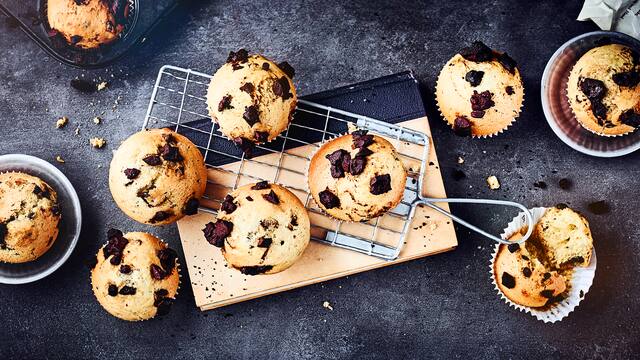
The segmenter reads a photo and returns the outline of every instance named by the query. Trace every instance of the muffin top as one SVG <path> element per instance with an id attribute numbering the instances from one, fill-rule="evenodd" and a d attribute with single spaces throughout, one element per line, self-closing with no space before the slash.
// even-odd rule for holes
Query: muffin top
<path id="1" fill-rule="evenodd" d="M 114 155 L 110 166 L 109 177 L 109 184 L 112 195 L 119 208 L 133 219 L 139 222 L 154 225 L 173 223 L 185 215 L 191 215 L 197 213 L 200 198 L 205 191 L 207 180 L 207 173 L 202 155 L 196 146 L 185 137 L 168 129 L 153 129 L 142 131 L 132 135 L 122 143 Z"/>
<path id="2" fill-rule="evenodd" d="M 612 44 L 590 49 L 576 63 L 570 73 L 567 86 L 567 94 L 569 103 L 579 123 L 587 129 L 599 135 L 623 135 L 633 131 L 640 126 L 640 80 L 638 54 L 628 47 L 617 44 Z"/>
<path id="3" fill-rule="evenodd" d="M 318 206 L 334 218 L 353 222 L 364 221 L 380 216 L 400 203 L 404 193 L 407 175 L 403 165 L 391 143 L 380 136 L 367 134 L 365 130 L 359 130 L 347 135 L 341 136 L 326 143 L 315 153 L 311 160 L 308 176 L 308 184 L 310 192 Z"/>
<path id="4" fill-rule="evenodd" d="M 91 273 L 92 287 L 94 293 L 101 306 L 111 314 L 124 320 L 133 321 L 145 320 L 168 313 L 178 290 L 179 280 L 177 254 L 159 239 L 150 234 L 141 232 L 133 232 L 125 234 L 118 230 L 111 229 L 108 233 L 108 243 L 98 251 L 96 264 Z"/>
<path id="5" fill-rule="evenodd" d="M 102 0 L 47 0 L 47 17 L 50 28 L 61 34 L 69 44 L 82 48 L 89 49 L 113 42 L 124 29 L 123 25 L 128 12 L 128 2 L 121 0 L 106 1 Z"/>
<path id="6" fill-rule="evenodd" d="M 294 71 L 288 63 L 284 62 L 277 65 L 268 59 L 260 55 L 253 55 L 249 56 L 246 50 L 242 49 L 237 52 L 231 52 L 225 64 L 217 70 L 210 82 L 207 95 L 207 102 L 209 113 L 214 120 L 219 124 L 221 132 L 234 142 L 237 146 L 246 151 L 254 144 L 267 142 L 274 139 L 287 128 L 295 108 L 297 99 L 296 92 L 292 79 Z"/>
<path id="7" fill-rule="evenodd" d="M 21 263 L 34 260 L 41 256 L 50 248 L 57 238 L 59 231 L 58 227 L 61 215 L 57 202 L 57 194 L 49 185 L 39 178 L 20 172 L 0 173 L 0 262 Z"/>
<path id="8" fill-rule="evenodd" d="M 225 197 L 217 216 L 216 222 L 209 222 L 203 230 L 207 242 L 222 249 L 225 258 L 230 265 L 246 275 L 271 274 L 285 270 L 299 258 L 307 246 L 310 238 L 310 221 L 306 210 L 300 200 L 293 193 L 281 186 L 264 181 L 254 184 L 248 184 L 240 187 Z"/>
<path id="9" fill-rule="evenodd" d="M 452 127 L 457 134 L 463 136 L 484 136 L 496 134 L 504 130 L 518 117 L 523 103 L 524 91 L 521 77 L 515 61 L 506 54 L 493 51 L 481 42 L 474 42 L 471 46 L 462 50 L 447 62 L 439 75 L 436 88 L 436 97 L 439 108 L 444 118 Z"/>

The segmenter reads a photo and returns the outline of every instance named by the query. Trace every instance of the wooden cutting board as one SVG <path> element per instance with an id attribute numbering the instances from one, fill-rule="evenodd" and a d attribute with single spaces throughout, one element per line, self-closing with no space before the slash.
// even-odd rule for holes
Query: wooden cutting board
<path id="1" fill-rule="evenodd" d="M 280 273 L 271 275 L 247 276 L 227 266 L 221 251 L 208 243 L 201 232 L 205 224 L 216 219 L 212 214 L 201 212 L 197 215 L 184 218 L 177 222 L 196 304 L 203 311 L 348 275 L 427 256 L 453 249 L 457 246 L 457 240 L 451 220 L 429 208 L 420 206 L 416 212 L 405 240 L 405 246 L 395 261 L 387 261 L 344 249 L 312 241 L 300 259 L 290 268 Z M 433 143 L 431 138 L 429 159 L 422 188 L 423 195 L 438 198 L 446 197 L 444 186 Z M 285 171 L 270 176 L 266 171 L 274 171 L 267 167 L 245 163 L 241 172 L 264 178 L 278 177 L 276 182 L 286 185 L 290 184 L 297 188 L 306 188 L 306 179 L 302 176 Z M 236 176 L 216 169 L 209 169 L 209 179 L 212 183 L 207 187 L 207 194 L 214 199 L 222 199 L 228 190 L 236 182 Z M 397 124 L 431 135 L 427 118 L 423 117 Z M 334 221 L 318 214 L 310 213 L 311 223 L 327 227 Z M 362 224 L 343 224 L 341 231 L 347 234 L 360 234 Z M 312 145 L 287 150 L 287 152 L 308 156 L 316 149 Z M 393 236 L 380 231 L 375 239 L 379 242 L 395 243 Z M 275 153 L 254 158 L 262 162 L 273 163 L 278 161 Z M 289 164 L 288 168 L 295 168 L 305 172 L 307 164 Z M 239 163 L 231 163 L 222 167 L 238 171 Z M 305 203 L 308 195 L 299 191 L 293 191 Z M 256 181 L 241 176 L 238 185 Z M 417 171 L 414 164 L 405 163 L 405 167 Z M 399 225 L 389 222 L 385 227 L 392 228 Z M 213 202 L 205 205 L 212 207 L 218 207 Z M 448 210 L 447 203 L 438 205 Z M 397 147 L 402 145 L 388 138 Z M 311 200 L 309 206 L 315 206 Z"/>

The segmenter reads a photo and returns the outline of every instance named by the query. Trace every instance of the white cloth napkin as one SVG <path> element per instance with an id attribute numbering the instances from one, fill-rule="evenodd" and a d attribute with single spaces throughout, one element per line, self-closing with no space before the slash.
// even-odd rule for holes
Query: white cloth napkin
<path id="1" fill-rule="evenodd" d="M 591 20 L 603 30 L 612 30 L 621 32 L 640 39 L 640 0 L 585 0 L 584 4 L 577 20 L 582 21 Z"/>

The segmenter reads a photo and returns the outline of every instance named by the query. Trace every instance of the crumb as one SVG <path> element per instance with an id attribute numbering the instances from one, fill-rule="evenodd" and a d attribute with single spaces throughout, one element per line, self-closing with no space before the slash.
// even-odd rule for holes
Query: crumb
<path id="1" fill-rule="evenodd" d="M 497 178 L 498 177 L 491 175 L 493 176 L 489 176 L 486 180 L 488 185 L 490 189 L 495 190 L 500 188 L 500 184 Z"/>
<path id="2" fill-rule="evenodd" d="M 65 161 L 62 157 L 58 155 L 57 157 L 56 155 L 56 161 L 59 163 L 65 163 Z"/>
<path id="3" fill-rule="evenodd" d="M 347 125 L 348 129 L 348 133 L 350 133 L 354 131 L 358 130 L 358 128 L 354 123 L 350 122 L 349 121 Z"/>
<path id="4" fill-rule="evenodd" d="M 438 227 L 438 225 L 434 222 L 433 222 L 429 225 L 429 229 L 432 231 L 435 231 Z"/>
<path id="5" fill-rule="evenodd" d="M 463 164 L 465 160 L 460 156 L 458 156 L 457 161 L 458 164 Z"/>
<path id="6" fill-rule="evenodd" d="M 107 88 L 108 84 L 106 81 L 104 81 L 100 83 L 97 86 L 97 90 L 100 91 L 106 88 Z"/>
<path id="7" fill-rule="evenodd" d="M 101 118 L 99 117 L 94 117 L 93 120 L 94 124 L 100 124 L 101 122 Z"/>
<path id="8" fill-rule="evenodd" d="M 79 136 L 80 132 L 80 128 L 78 126 L 75 130 L 75 135 L 78 136 Z"/>
<path id="9" fill-rule="evenodd" d="M 329 310 L 333 310 L 333 308 L 329 302 L 328 301 L 324 301 L 323 303 L 323 307 Z"/>
<path id="10" fill-rule="evenodd" d="M 100 149 L 106 145 L 106 140 L 102 138 L 94 137 L 95 138 L 91 138 L 89 141 L 92 147 Z"/>
<path id="11" fill-rule="evenodd" d="M 60 118 L 56 121 L 56 128 L 58 128 L 59 129 L 65 127 L 68 122 L 68 118 L 65 116 L 64 116 Z"/>

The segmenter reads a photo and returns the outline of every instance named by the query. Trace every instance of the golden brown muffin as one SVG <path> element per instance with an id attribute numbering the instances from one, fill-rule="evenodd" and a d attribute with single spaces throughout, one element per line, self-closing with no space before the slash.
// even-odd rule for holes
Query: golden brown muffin
<path id="1" fill-rule="evenodd" d="M 207 95 L 207 102 L 209 113 L 213 120 L 219 124 L 220 131 L 244 151 L 249 151 L 253 144 L 264 143 L 274 139 L 287 128 L 298 100 L 292 78 L 295 72 L 288 63 L 284 62 L 277 65 L 270 60 L 260 55 L 253 55 L 249 56 L 246 50 L 242 49 L 237 52 L 231 52 L 225 64 L 217 70 L 210 82 Z"/>
<path id="2" fill-rule="evenodd" d="M 120 209 L 133 219 L 141 223 L 156 225 L 173 223 L 184 216 L 197 213 L 200 198 L 204 193 L 207 181 L 207 173 L 201 152 L 189 139 L 169 129 L 150 129 L 136 133 L 123 142 L 113 156 L 109 173 L 109 184 L 112 196 Z"/>
<path id="3" fill-rule="evenodd" d="M 0 262 L 21 263 L 35 260 L 48 251 L 58 237 L 61 214 L 57 201 L 57 194 L 49 185 L 37 177 L 18 172 L 0 173 Z"/>
<path id="4" fill-rule="evenodd" d="M 585 128 L 599 135 L 611 136 L 627 134 L 635 130 L 640 124 L 640 73 L 640 66 L 637 53 L 628 47 L 617 44 L 612 44 L 591 49 L 578 60 L 570 72 L 567 87 L 568 100 L 578 122 Z"/>
<path id="5" fill-rule="evenodd" d="M 480 137 L 498 134 L 509 127 L 519 115 L 523 103 L 524 93 L 522 80 L 515 61 L 506 54 L 493 51 L 481 42 L 474 42 L 471 46 L 462 50 L 447 62 L 439 74 L 436 87 L 436 96 L 437 104 L 444 118 L 458 135 Z"/>
<path id="6" fill-rule="evenodd" d="M 290 267 L 303 253 L 310 239 L 310 221 L 305 207 L 293 193 L 281 186 L 264 181 L 254 184 L 250 184 L 240 187 L 225 197 L 215 222 L 209 222 L 203 230 L 206 240 L 213 245 L 221 248 L 227 263 L 246 275 L 271 274 L 280 272 Z"/>
<path id="7" fill-rule="evenodd" d="M 92 288 L 95 296 L 103 308 L 112 315 L 124 320 L 131 321 L 145 320 L 168 313 L 177 293 L 179 281 L 177 254 L 162 241 L 150 234 L 139 232 L 128 233 L 123 235 L 121 231 L 111 229 L 108 234 L 108 243 L 97 252 L 97 262 L 91 273 Z"/>
<path id="8" fill-rule="evenodd" d="M 399 204 L 404 194 L 407 175 L 402 162 L 398 156 L 395 149 L 391 143 L 382 137 L 368 134 L 361 129 L 348 135 L 341 136 L 326 143 L 314 154 L 309 165 L 308 184 L 311 195 L 320 208 L 333 217 L 342 220 L 355 222 L 368 220 L 382 215 Z"/>
<path id="9" fill-rule="evenodd" d="M 128 5 L 126 1 L 120 0 L 107 1 L 103 0 L 47 0 L 47 17 L 50 28 L 61 34 L 69 44 L 86 49 L 90 49 L 113 42 L 117 39 L 124 28 L 122 17 L 126 16 Z"/>

